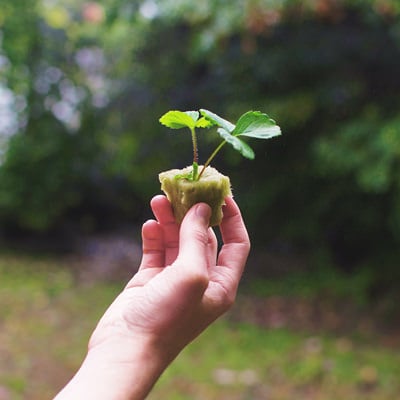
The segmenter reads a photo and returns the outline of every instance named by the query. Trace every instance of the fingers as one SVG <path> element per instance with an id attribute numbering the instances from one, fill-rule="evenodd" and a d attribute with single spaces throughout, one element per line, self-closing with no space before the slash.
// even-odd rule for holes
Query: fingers
<path id="1" fill-rule="evenodd" d="M 176 224 L 171 206 L 166 196 L 155 196 L 151 202 L 151 206 L 158 221 L 150 220 L 145 223 L 142 230 L 143 254 L 140 270 L 151 268 L 162 268 L 173 263 L 178 258 L 178 265 L 184 265 L 205 274 L 208 268 L 213 268 L 216 263 L 218 245 L 216 237 L 212 229 L 208 227 L 211 210 L 207 204 L 201 203 L 195 205 L 187 214 L 180 227 Z M 224 216 L 220 227 L 224 244 L 218 257 L 218 265 L 225 266 L 235 281 L 240 280 L 250 247 L 249 238 L 238 207 L 232 198 L 227 198 L 224 210 Z"/>
<path id="2" fill-rule="evenodd" d="M 179 246 L 179 227 L 176 223 L 170 203 L 166 197 L 160 195 L 154 197 L 151 201 L 151 208 L 158 221 L 149 220 L 142 227 L 143 252 L 143 256 L 140 269 L 159 267 L 172 264 L 177 258 Z M 197 206 L 193 207 L 193 215 L 188 215 L 186 219 L 190 220 L 183 224 L 181 238 L 184 248 L 182 253 L 185 258 L 190 251 L 184 250 L 191 246 L 192 241 L 184 238 L 193 238 L 193 230 L 198 231 L 194 235 L 200 235 L 203 242 L 203 234 L 207 236 L 207 246 L 206 257 L 207 265 L 211 266 L 215 265 L 218 245 L 216 237 L 212 229 L 206 229 L 209 220 L 210 210 L 208 206 L 204 204 L 197 210 Z M 199 220 L 202 227 L 199 229 Z M 198 234 L 200 229 L 203 233 Z"/>
<path id="3" fill-rule="evenodd" d="M 210 244 L 215 247 L 214 239 L 209 230 L 208 226 L 211 213 L 210 207 L 204 203 L 198 203 L 192 207 L 186 215 L 181 225 L 180 234 L 179 252 L 176 264 L 188 269 L 192 272 L 196 271 L 201 274 L 207 274 L 207 269 L 210 256 Z"/>
<path id="4" fill-rule="evenodd" d="M 153 212 L 159 223 L 169 225 L 175 224 L 175 220 L 170 202 L 165 196 L 161 195 L 156 195 L 151 199 L 150 204 Z"/>
<path id="5" fill-rule="evenodd" d="M 142 260 L 140 265 L 139 270 L 150 268 L 162 268 L 165 264 L 165 258 L 164 237 L 162 228 L 158 222 L 154 220 L 150 220 L 145 222 L 142 228 Z"/>
<path id="6" fill-rule="evenodd" d="M 218 259 L 218 265 L 226 266 L 229 270 L 234 282 L 239 282 L 241 276 L 250 250 L 250 243 L 248 234 L 241 215 L 239 207 L 231 197 L 227 197 L 226 200 L 226 205 L 223 210 L 224 214 L 222 222 L 220 226 L 222 237 L 224 243 L 220 252 Z"/>
<path id="7" fill-rule="evenodd" d="M 208 234 L 208 267 L 211 268 L 215 267 L 217 261 L 218 243 L 217 238 L 213 229 L 209 227 Z"/>
<path id="8" fill-rule="evenodd" d="M 169 265 L 173 263 L 177 257 L 179 245 L 179 227 L 175 221 L 172 208 L 170 203 L 166 197 L 162 195 L 157 195 L 152 199 L 150 204 L 153 212 L 163 230 L 165 251 L 165 264 Z"/>

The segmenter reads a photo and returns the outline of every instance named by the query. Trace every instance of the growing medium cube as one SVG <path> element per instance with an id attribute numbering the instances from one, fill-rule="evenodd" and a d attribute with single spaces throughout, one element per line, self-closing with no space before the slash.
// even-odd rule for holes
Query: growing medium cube
<path id="1" fill-rule="evenodd" d="M 159 179 L 161 183 L 161 188 L 164 192 L 171 203 L 177 223 L 181 223 L 188 210 L 195 204 L 201 202 L 207 203 L 212 208 L 212 214 L 210 220 L 210 226 L 215 226 L 220 224 L 223 216 L 221 207 L 225 204 L 224 199 L 232 194 L 229 177 L 218 172 L 215 168 L 208 166 L 199 180 L 193 181 L 184 177 L 191 173 L 192 166 L 181 169 L 174 169 L 163 172 L 159 174 Z M 199 170 L 202 170 L 200 165 Z"/>

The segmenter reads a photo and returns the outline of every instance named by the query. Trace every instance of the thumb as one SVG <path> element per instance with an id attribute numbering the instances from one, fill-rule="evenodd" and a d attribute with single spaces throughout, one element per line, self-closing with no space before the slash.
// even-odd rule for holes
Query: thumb
<path id="1" fill-rule="evenodd" d="M 206 203 L 198 203 L 191 208 L 186 215 L 180 227 L 179 252 L 177 259 L 178 265 L 182 265 L 184 267 L 200 273 L 206 273 L 207 269 L 207 250 L 209 238 L 208 232 L 210 215 L 211 215 L 211 209 Z"/>

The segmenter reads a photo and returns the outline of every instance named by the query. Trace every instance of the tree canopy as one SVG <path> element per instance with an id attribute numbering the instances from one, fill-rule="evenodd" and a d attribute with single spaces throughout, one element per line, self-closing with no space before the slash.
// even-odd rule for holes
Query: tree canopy
<path id="1" fill-rule="evenodd" d="M 204 0 L 86 1 L 0 0 L 0 218 L 5 234 L 16 229 L 34 232 L 47 232 L 71 226 L 90 229 L 122 221 L 141 221 L 151 195 L 159 192 L 157 177 L 159 171 L 175 167 L 184 167 L 190 163 L 190 143 L 185 136 L 172 136 L 157 121 L 169 109 L 210 109 L 233 120 L 250 108 L 266 112 L 282 126 L 283 136 L 271 142 L 257 143 L 255 161 L 243 161 L 233 152 L 226 151 L 216 165 L 230 176 L 254 241 L 271 248 L 324 249 L 339 264 L 356 265 L 372 256 L 386 257 L 388 266 L 398 253 L 400 237 L 400 77 L 400 4 L 394 0 L 317 0 L 307 1 L 285 0 Z M 202 134 L 203 146 L 214 147 L 213 139 Z"/>

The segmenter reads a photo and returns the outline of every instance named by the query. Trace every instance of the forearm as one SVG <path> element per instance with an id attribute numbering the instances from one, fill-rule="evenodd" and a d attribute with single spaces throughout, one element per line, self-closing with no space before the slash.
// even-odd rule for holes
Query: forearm
<path id="1" fill-rule="evenodd" d="M 128 345 L 122 342 L 112 346 L 104 345 L 90 350 L 78 372 L 61 392 L 56 396 L 55 400 L 78 400 L 82 399 L 111 400 L 139 400 L 144 399 L 167 366 L 173 360 L 157 351 L 155 347 L 142 341 L 136 341 Z"/>

